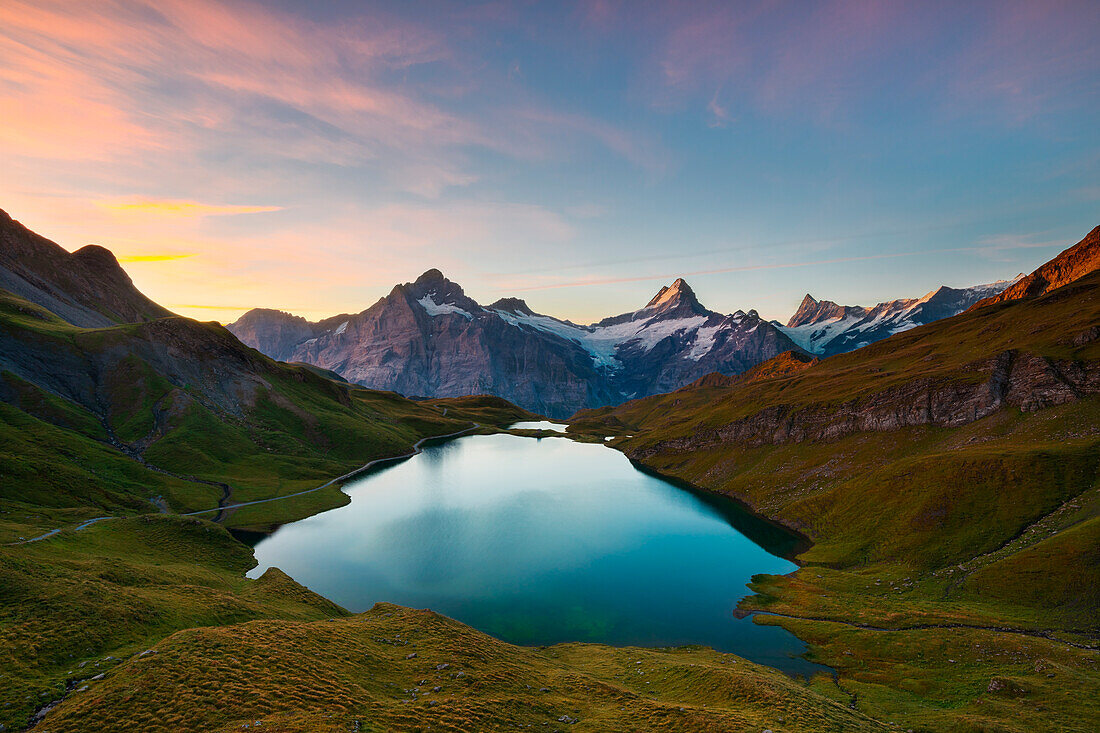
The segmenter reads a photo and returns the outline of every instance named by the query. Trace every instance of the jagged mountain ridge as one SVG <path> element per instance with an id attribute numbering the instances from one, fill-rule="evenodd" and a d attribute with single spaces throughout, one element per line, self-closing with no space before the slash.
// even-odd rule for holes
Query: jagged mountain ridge
<path id="1" fill-rule="evenodd" d="M 391 293 L 358 315 L 335 317 L 313 324 L 286 314 L 255 309 L 228 327 L 245 343 L 278 358 L 321 366 L 365 386 L 421 396 L 450 396 L 484 392 L 498 395 L 525 407 L 555 417 L 566 417 L 582 407 L 598 406 L 674 389 L 714 371 L 734 375 L 778 354 L 799 347 L 754 311 L 723 315 L 702 307 L 689 285 L 681 279 L 661 289 L 645 307 L 589 325 L 580 325 L 534 312 L 522 299 L 506 297 L 485 308 L 466 295 L 461 287 L 432 268 L 414 282 L 396 286 Z M 287 334 L 303 337 L 290 348 Z"/>
<path id="2" fill-rule="evenodd" d="M 843 306 L 828 300 L 818 301 L 807 293 L 797 310 L 785 325 L 775 324 L 804 350 L 819 356 L 828 356 L 851 351 L 912 328 L 956 315 L 1012 286 L 1023 278 L 1022 274 L 1013 279 L 963 288 L 941 287 L 918 299 L 901 299 L 879 303 L 873 307 L 855 306 Z"/>

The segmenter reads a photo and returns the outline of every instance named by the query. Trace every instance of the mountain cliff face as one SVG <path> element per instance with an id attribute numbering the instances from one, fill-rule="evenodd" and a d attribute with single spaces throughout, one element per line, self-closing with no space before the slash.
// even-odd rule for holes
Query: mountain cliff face
<path id="1" fill-rule="evenodd" d="M 1015 279 L 958 289 L 943 286 L 919 299 L 902 299 L 880 303 L 873 307 L 853 306 L 842 306 L 828 300 L 818 301 L 807 293 L 795 314 L 781 330 L 802 348 L 815 355 L 829 356 L 854 350 L 903 331 L 961 313 L 981 301 L 997 295 L 1020 280 L 1022 275 Z"/>
<path id="2" fill-rule="evenodd" d="M 349 381 L 414 396 L 438 397 L 488 393 L 521 403 L 545 414 L 564 415 L 575 404 L 603 404 L 613 398 L 592 361 L 578 345 L 562 338 L 547 337 L 538 330 L 518 327 L 495 311 L 484 308 L 465 295 L 461 287 L 445 278 L 438 270 L 429 270 L 414 282 L 396 286 L 390 294 L 365 311 L 330 325 L 324 332 L 300 342 L 291 352 L 289 358 L 335 371 Z M 520 303 L 515 312 L 521 313 L 527 308 Z"/>
<path id="3" fill-rule="evenodd" d="M 525 407 L 555 417 L 566 417 L 582 407 L 603 405 L 677 388 L 713 371 L 735 375 L 796 345 L 754 311 L 723 315 L 705 309 L 682 279 L 663 289 L 643 308 L 586 327 L 535 313 L 519 298 L 502 299 L 485 308 L 465 295 L 461 287 L 445 278 L 438 270 L 429 270 L 414 282 L 396 286 L 390 294 L 362 313 L 313 324 L 275 311 L 253 310 L 228 327 L 247 343 L 276 358 L 304 362 L 332 370 L 355 383 L 417 396 L 453 396 L 482 393 L 496 394 Z"/>
<path id="4" fill-rule="evenodd" d="M 72 253 L 27 229 L 4 212 L 0 210 L 0 288 L 46 308 L 70 324 L 81 327 L 94 328 L 132 322 L 147 321 L 174 314 L 147 298 L 138 291 L 110 251 L 96 245 L 88 245 Z"/>

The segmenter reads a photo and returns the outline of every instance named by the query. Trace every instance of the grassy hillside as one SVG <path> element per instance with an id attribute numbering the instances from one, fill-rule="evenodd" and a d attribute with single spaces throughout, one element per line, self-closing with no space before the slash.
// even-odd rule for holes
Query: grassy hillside
<path id="1" fill-rule="evenodd" d="M 994 305 L 907 332 L 868 347 L 816 363 L 764 365 L 753 378 L 702 381 L 677 392 L 577 415 L 570 430 L 592 435 L 618 435 L 612 444 L 650 469 L 745 501 L 754 509 L 808 535 L 815 544 L 799 558 L 804 567 L 788 577 L 758 576 L 742 612 L 768 612 L 757 621 L 782 625 L 810 642 L 812 658 L 839 670 L 839 685 L 856 697 L 858 710 L 918 730 L 1093 730 L 1100 717 L 1100 492 L 1100 272 L 1037 298 Z"/>
<path id="2" fill-rule="evenodd" d="M 705 650 L 650 650 L 571 644 L 536 649 L 508 645 L 434 613 L 381 604 L 365 614 L 314 621 L 256 621 L 225 627 L 199 628 L 178 632 L 155 645 L 145 657 L 132 657 L 112 668 L 101 681 L 77 682 L 85 689 L 48 719 L 51 731 L 126 731 L 150 727 L 218 731 L 240 730 L 244 725 L 278 731 L 418 730 L 471 731 L 522 728 L 601 731 L 665 730 L 698 731 L 765 729 L 796 731 L 871 731 L 888 729 L 824 695 L 808 689 L 777 672 L 742 659 Z"/>
<path id="3" fill-rule="evenodd" d="M 98 329 L 82 329 L 68 324 L 28 301 L 0 291 L 0 475 L 0 542 L 57 526 L 58 522 L 108 514 L 148 512 L 163 508 L 185 513 L 305 491 L 377 458 L 407 454 L 421 438 L 472 428 L 473 422 L 497 426 L 533 416 L 501 400 L 482 398 L 418 403 L 393 394 L 362 389 L 328 378 L 307 367 L 277 363 L 242 345 L 222 327 L 175 317 Z M 247 512 L 249 522 L 269 525 L 338 505 L 346 498 L 335 487 Z"/>
<path id="4" fill-rule="evenodd" d="M 205 521 L 161 515 L 103 521 L 79 531 L 65 531 L 47 541 L 0 548 L 0 667 L 5 680 L 0 689 L 0 723 L 18 731 L 35 711 L 67 693 L 66 680 L 105 672 L 177 629 L 235 623 L 257 618 L 318 619 L 346 613 L 333 604 L 299 586 L 274 569 L 255 582 L 245 579 L 243 573 L 255 564 L 251 552 L 220 527 Z"/>
<path id="5" fill-rule="evenodd" d="M 570 426 L 579 440 L 620 435 L 611 443 L 651 470 L 735 497 L 813 539 L 797 573 L 756 577 L 742 612 L 789 629 L 810 643 L 810 656 L 839 672 L 800 682 L 739 658 L 702 649 L 645 650 L 574 644 L 532 649 L 507 645 L 439 615 L 384 605 L 354 617 L 273 568 L 255 581 L 244 577 L 256 560 L 224 527 L 263 529 L 346 502 L 333 479 L 379 458 L 407 455 L 425 437 L 494 428 L 534 416 L 494 397 L 417 401 L 348 385 L 316 369 L 274 362 L 240 343 L 221 326 L 170 316 L 84 329 L 29 300 L 0 289 L 0 544 L 59 530 L 42 541 L 0 545 L 0 724 L 4 729 L 75 730 L 495 730 L 519 727 L 568 730 L 977 731 L 1096 730 L 1100 719 L 1100 277 L 1095 274 L 1037 298 L 990 306 L 821 362 L 788 354 L 737 378 L 706 378 L 675 393 L 581 414 Z M 131 302 L 128 280 L 116 279 L 115 301 Z M 79 305 L 104 314 L 95 299 Z"/>

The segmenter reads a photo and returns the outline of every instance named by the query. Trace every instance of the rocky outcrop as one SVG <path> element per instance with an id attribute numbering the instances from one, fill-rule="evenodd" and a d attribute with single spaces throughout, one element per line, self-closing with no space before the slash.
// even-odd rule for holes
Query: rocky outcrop
<path id="1" fill-rule="evenodd" d="M 1071 283 L 1100 268 L 1100 225 L 1076 244 L 1046 263 L 1029 275 L 1020 279 L 997 295 L 979 301 L 973 308 L 978 308 L 1009 301 L 1037 297 L 1064 285 Z"/>
<path id="2" fill-rule="evenodd" d="M 334 317 L 315 324 L 277 311 L 253 310 L 228 327 L 245 342 L 275 358 L 303 362 L 334 371 L 350 381 L 413 396 L 445 397 L 484 393 L 494 394 L 551 417 L 567 417 L 580 408 L 619 403 L 626 399 L 673 390 L 709 373 L 737 374 L 796 345 L 754 311 L 723 315 L 705 309 L 683 279 L 661 289 L 644 308 L 584 326 L 538 314 L 519 298 L 504 298 L 485 308 L 467 296 L 461 287 L 433 268 L 411 283 L 396 286 L 390 294 L 359 315 Z"/>
<path id="3" fill-rule="evenodd" d="M 89 245 L 70 253 L 55 243 L 29 230 L 0 210 L 0 288 L 42 306 L 73 325 L 92 328 L 109 326 L 121 323 L 142 322 L 173 315 L 170 311 L 153 302 L 140 293 L 110 251 L 96 245 Z"/>
<path id="4" fill-rule="evenodd" d="M 753 447 L 811 440 L 826 441 L 861 432 L 886 431 L 919 426 L 957 427 L 983 418 L 1006 406 L 1030 412 L 1076 400 L 1100 392 L 1100 363 L 1054 359 L 1008 350 L 985 362 L 969 365 L 967 373 L 984 375 L 984 379 L 918 379 L 902 386 L 838 405 L 814 405 L 796 408 L 785 405 L 770 406 L 750 416 L 713 429 L 698 431 L 692 436 L 653 443 L 631 456 L 640 459 L 655 454 L 694 451 L 726 443 Z"/>

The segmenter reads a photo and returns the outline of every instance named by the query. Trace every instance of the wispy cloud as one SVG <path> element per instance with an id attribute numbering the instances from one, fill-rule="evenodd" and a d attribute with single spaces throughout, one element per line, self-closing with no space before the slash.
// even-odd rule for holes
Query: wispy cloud
<path id="1" fill-rule="evenodd" d="M 183 217 L 222 216 L 273 212 L 283 210 L 281 206 L 220 205 L 184 200 L 163 200 L 139 198 L 103 201 L 96 201 L 95 205 L 101 209 L 114 214 L 152 216 Z"/>
<path id="2" fill-rule="evenodd" d="M 124 255 L 117 258 L 119 262 L 124 264 L 133 263 L 153 263 L 175 261 L 194 257 L 196 253 L 181 253 L 179 254 L 142 254 Z"/>
<path id="3" fill-rule="evenodd" d="M 60 0 L 9 0 L 0 6 L 0 153 L 13 157 L 104 161 L 125 158 L 137 166 L 146 155 L 172 167 L 199 155 L 212 159 L 277 160 L 344 166 L 369 164 L 394 186 L 420 195 L 437 196 L 445 188 L 467 186 L 479 179 L 462 152 L 473 147 L 526 158 L 534 148 L 549 149 L 556 132 L 549 123 L 536 132 L 536 139 L 517 122 L 536 116 L 562 115 L 544 122 L 562 124 L 648 171 L 659 164 L 651 147 L 613 125 L 581 113 L 551 113 L 534 101 L 521 111 L 488 107 L 471 94 L 489 80 L 474 76 L 477 63 L 458 59 L 447 38 L 447 29 L 365 8 L 339 20 L 316 21 L 249 0 L 90 0 L 76 4 Z M 410 86 L 403 78 L 415 72 L 424 80 Z"/>

